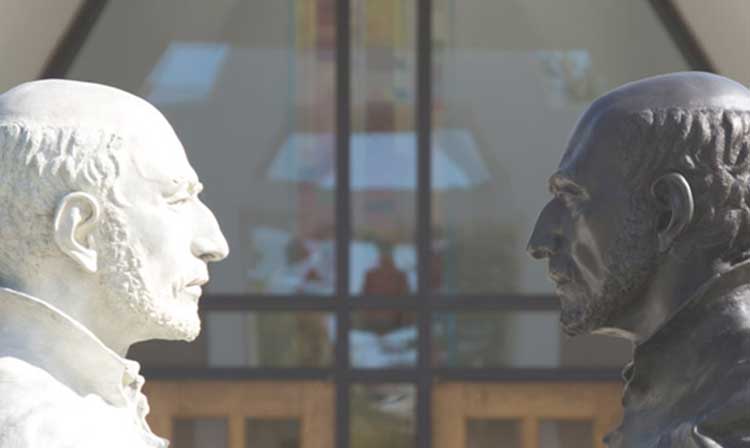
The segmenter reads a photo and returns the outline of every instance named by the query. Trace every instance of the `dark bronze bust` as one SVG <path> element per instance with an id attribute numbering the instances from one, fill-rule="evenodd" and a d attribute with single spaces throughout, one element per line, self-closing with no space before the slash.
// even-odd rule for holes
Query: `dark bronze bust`
<path id="1" fill-rule="evenodd" d="M 596 100 L 577 123 L 556 173 L 548 180 L 552 198 L 541 212 L 527 247 L 532 256 L 549 262 L 549 273 L 561 302 L 561 323 L 566 334 L 600 333 L 626 338 L 634 343 L 633 361 L 625 368 L 624 417 L 621 425 L 605 438 L 608 446 L 621 448 L 712 447 L 750 447 L 750 90 L 730 79 L 702 72 L 685 72 L 652 77 L 624 85 Z"/>

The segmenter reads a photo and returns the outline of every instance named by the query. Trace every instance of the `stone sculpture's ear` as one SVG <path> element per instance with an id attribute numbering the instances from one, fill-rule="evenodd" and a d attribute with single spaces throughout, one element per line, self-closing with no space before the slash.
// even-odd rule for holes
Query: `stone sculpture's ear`
<path id="1" fill-rule="evenodd" d="M 675 240 L 687 227 L 693 219 L 694 209 L 694 201 L 690 185 L 682 174 L 674 172 L 663 175 L 656 179 L 651 186 L 651 194 L 659 209 L 659 216 L 657 228 L 659 251 L 663 253 L 671 248 Z"/>
<path id="2" fill-rule="evenodd" d="M 92 273 L 97 272 L 97 251 L 95 245 L 94 232 L 100 217 L 100 208 L 98 200 L 91 195 L 83 192 L 75 192 L 67 195 L 60 201 L 54 218 L 54 239 L 59 248 L 76 262 L 85 270 Z"/>

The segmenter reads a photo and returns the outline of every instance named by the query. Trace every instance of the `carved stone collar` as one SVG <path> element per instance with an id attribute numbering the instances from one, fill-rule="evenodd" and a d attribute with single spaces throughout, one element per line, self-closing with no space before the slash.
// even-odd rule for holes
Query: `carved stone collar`
<path id="1" fill-rule="evenodd" d="M 83 397 L 94 393 L 113 406 L 145 408 L 137 410 L 143 417 L 149 411 L 140 391 L 145 379 L 139 374 L 140 366 L 137 362 L 125 359 L 107 347 L 88 329 L 55 307 L 35 297 L 7 288 L 0 288 L 0 356 L 13 356 L 41 368 Z"/>

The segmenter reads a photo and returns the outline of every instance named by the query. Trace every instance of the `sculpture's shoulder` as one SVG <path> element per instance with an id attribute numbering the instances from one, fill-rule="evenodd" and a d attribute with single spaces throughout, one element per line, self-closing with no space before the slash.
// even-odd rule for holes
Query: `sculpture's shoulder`
<path id="1" fill-rule="evenodd" d="M 44 447 L 75 448 L 92 446 L 81 442 L 85 429 L 90 423 L 86 421 L 88 410 L 82 404 L 86 401 L 41 368 L 20 359 L 12 357 L 0 357 L 0 424 L 0 448 L 31 448 Z"/>
<path id="2" fill-rule="evenodd" d="M 682 424 L 660 439 L 659 448 L 750 448 L 750 363 L 740 362 L 733 368 L 728 370 L 725 376 L 717 383 L 716 398 L 713 404 L 708 406 L 694 421 Z"/>
<path id="3" fill-rule="evenodd" d="M 721 382 L 724 393 L 719 403 L 706 412 L 699 423 L 697 428 L 699 432 L 716 443 L 715 446 L 728 447 L 750 447 L 750 361 L 741 361 L 728 371 L 726 376 Z"/>
<path id="4" fill-rule="evenodd" d="M 0 391 L 3 397 L 11 397 L 41 399 L 50 394 L 57 395 L 62 394 L 72 397 L 75 395 L 70 391 L 46 371 L 26 361 L 14 357 L 6 356 L 0 358 Z M 13 404 L 6 400 L 0 401 L 0 411 Z"/>

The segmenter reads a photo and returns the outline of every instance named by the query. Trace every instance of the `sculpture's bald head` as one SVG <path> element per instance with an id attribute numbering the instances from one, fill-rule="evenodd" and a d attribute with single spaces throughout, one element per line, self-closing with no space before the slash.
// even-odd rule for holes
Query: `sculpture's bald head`
<path id="1" fill-rule="evenodd" d="M 628 83 L 613 90 L 594 101 L 579 119 L 569 142 L 563 161 L 576 156 L 575 151 L 581 151 L 581 142 L 590 137 L 595 128 L 600 135 L 605 133 L 610 141 L 627 139 L 632 136 L 622 134 L 633 131 L 623 124 L 632 121 L 633 117 L 669 111 L 681 111 L 687 113 L 691 111 L 750 111 L 750 91 L 741 84 L 728 78 L 705 72 L 678 72 L 651 77 Z M 620 148 L 610 145 L 611 149 L 628 151 L 629 148 Z"/>
<path id="2" fill-rule="evenodd" d="M 69 193 L 78 191 L 93 195 L 104 205 L 114 201 L 121 204 L 127 202 L 127 195 L 119 194 L 125 188 L 115 188 L 119 179 L 124 176 L 170 184 L 188 179 L 197 184 L 197 177 L 188 162 L 182 145 L 168 121 L 156 108 L 141 98 L 116 88 L 98 84 L 68 80 L 40 80 L 22 84 L 0 95 L 0 201 L 5 205 L 0 212 L 0 280 L 19 282 L 36 274 L 33 267 L 38 259 L 50 256 L 55 251 L 51 233 L 52 216 L 62 197 Z M 135 187 L 148 186 L 147 182 L 139 182 Z M 130 191 L 132 197 L 145 192 Z M 19 254 L 26 254 L 19 261 Z"/>
<path id="3" fill-rule="evenodd" d="M 550 188 L 556 197 L 542 213 L 529 243 L 529 251 L 536 257 L 550 259 L 550 275 L 558 284 L 563 306 L 563 322 L 571 334 L 594 330 L 604 325 L 647 287 L 662 251 L 675 249 L 684 254 L 699 249 L 698 256 L 717 256 L 733 259 L 750 249 L 750 97 L 750 91 L 735 81 L 716 75 L 699 72 L 685 72 L 652 77 L 626 84 L 597 99 L 582 116 L 572 134 L 557 172 L 550 178 Z M 664 211 L 667 194 L 683 187 L 684 203 L 691 209 L 676 220 L 676 210 Z M 681 224 L 663 241 L 664 231 L 676 222 Z"/>
<path id="4" fill-rule="evenodd" d="M 117 88 L 99 84 L 69 80 L 50 79 L 28 82 L 15 87 L 0 95 L 0 122 L 30 122 L 58 127 L 67 127 L 85 125 L 95 128 L 106 129 L 116 126 L 122 130 L 129 130 L 168 125 L 161 113 L 152 105 L 141 98 Z"/>
<path id="5" fill-rule="evenodd" d="M 124 140 L 126 149 L 137 159 L 143 158 L 144 154 L 136 154 L 140 150 L 149 149 L 148 157 L 154 157 L 153 152 L 166 147 L 181 147 L 179 140 L 165 117 L 151 104 L 139 97 L 119 89 L 104 85 L 79 81 L 51 79 L 28 82 L 11 89 L 0 96 L 0 125 L 15 123 L 39 127 L 63 129 L 84 129 L 97 130 L 115 135 Z"/>
<path id="6" fill-rule="evenodd" d="M 62 290 L 78 290 L 68 303 L 61 299 L 54 303 L 68 312 L 78 312 L 85 324 L 122 348 L 132 342 L 154 337 L 192 339 L 201 328 L 196 309 L 201 285 L 208 280 L 207 263 L 225 258 L 229 250 L 212 212 L 197 198 L 203 187 L 187 159 L 184 148 L 168 121 L 156 108 L 143 99 L 113 87 L 69 80 L 44 80 L 23 84 L 0 95 L 0 202 L 4 205 L 0 210 L 0 280 L 50 300 Z M 102 318 L 116 314 L 129 329 L 127 337 L 122 338 L 105 327 Z M 82 304 L 80 297 L 97 297 Z"/>
<path id="7" fill-rule="evenodd" d="M 634 113 L 647 109 L 666 109 L 670 108 L 693 109 L 725 109 L 750 110 L 750 92 L 741 84 L 728 78 L 705 72 L 678 72 L 646 78 L 623 85 L 613 90 L 594 101 L 583 116 L 583 120 L 606 113 L 614 113 L 618 115 Z"/>

